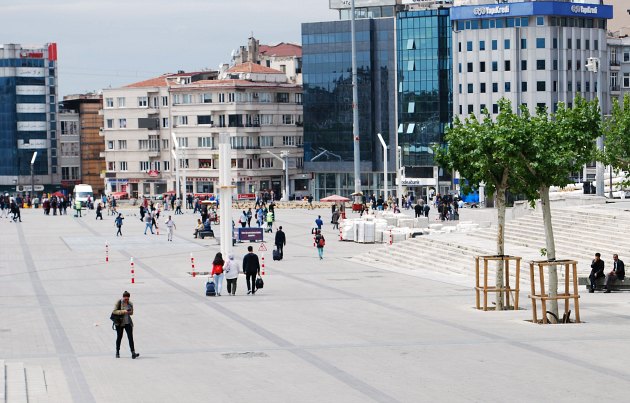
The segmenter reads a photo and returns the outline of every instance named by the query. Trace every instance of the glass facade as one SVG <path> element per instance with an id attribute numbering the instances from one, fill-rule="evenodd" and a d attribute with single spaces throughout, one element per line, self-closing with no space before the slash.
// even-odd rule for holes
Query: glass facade
<path id="1" fill-rule="evenodd" d="M 17 141 L 17 125 L 16 102 L 15 77 L 0 77 L 0 175 L 4 176 L 17 175 L 17 151 L 16 147 Z"/>
<path id="2" fill-rule="evenodd" d="M 343 195 L 354 191 L 353 164 L 352 99 L 352 74 L 350 21 L 315 22 L 302 24 L 303 59 L 304 147 L 304 167 L 306 171 L 316 172 L 315 185 L 316 197 L 323 197 L 330 188 Z M 382 148 L 375 134 L 380 133 L 391 145 L 395 145 L 395 103 L 392 95 L 395 91 L 395 48 L 394 18 L 356 20 L 358 85 L 359 129 L 361 149 L 361 172 L 367 174 L 382 171 Z M 389 157 L 393 171 L 395 157 L 395 147 L 391 147 Z"/>
<path id="3" fill-rule="evenodd" d="M 442 143 L 445 130 L 452 120 L 452 70 L 451 47 L 451 27 L 448 9 L 399 12 L 396 19 L 397 28 L 398 122 L 397 132 L 399 145 L 402 149 L 402 165 L 406 167 L 434 165 L 432 144 Z"/>

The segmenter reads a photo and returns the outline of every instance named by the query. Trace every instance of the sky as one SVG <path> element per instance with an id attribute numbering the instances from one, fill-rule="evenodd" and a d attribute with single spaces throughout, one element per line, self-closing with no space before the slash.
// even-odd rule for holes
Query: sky
<path id="1" fill-rule="evenodd" d="M 59 94 L 64 95 L 95 91 L 110 87 L 117 87 L 177 70 L 196 71 L 206 68 L 217 69 L 219 64 L 230 62 L 231 51 L 246 43 L 252 33 L 263 45 L 281 42 L 301 43 L 301 22 L 336 20 L 338 15 L 328 7 L 329 0 L 0 0 L 0 43 L 41 44 L 56 42 L 58 46 L 58 68 Z"/>

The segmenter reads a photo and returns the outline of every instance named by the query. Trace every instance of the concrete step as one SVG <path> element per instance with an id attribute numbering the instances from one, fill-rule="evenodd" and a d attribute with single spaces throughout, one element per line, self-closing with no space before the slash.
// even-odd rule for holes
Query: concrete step
<path id="1" fill-rule="evenodd" d="M 26 374 L 28 403 L 48 403 L 49 401 L 47 383 L 44 370 L 41 366 L 36 366 L 30 367 L 31 366 L 25 368 Z"/>
<path id="2" fill-rule="evenodd" d="M 7 403 L 28 403 L 28 399 L 26 381 L 26 375 L 23 363 L 5 363 L 6 379 L 6 399 Z"/>

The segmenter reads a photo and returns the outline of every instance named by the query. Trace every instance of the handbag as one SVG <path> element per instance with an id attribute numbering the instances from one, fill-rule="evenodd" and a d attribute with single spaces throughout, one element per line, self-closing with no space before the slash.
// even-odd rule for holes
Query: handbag
<path id="1" fill-rule="evenodd" d="M 124 318 L 124 314 L 114 314 L 112 310 L 112 312 L 110 316 L 110 320 L 112 320 L 112 329 L 116 331 L 115 327 L 117 326 L 121 326 Z M 118 311 L 121 307 L 121 301 L 118 301 L 117 305 Z"/>
<path id="2" fill-rule="evenodd" d="M 255 282 L 255 285 L 257 289 L 262 289 L 264 286 L 264 282 L 262 278 L 260 277 L 258 277 Z"/>

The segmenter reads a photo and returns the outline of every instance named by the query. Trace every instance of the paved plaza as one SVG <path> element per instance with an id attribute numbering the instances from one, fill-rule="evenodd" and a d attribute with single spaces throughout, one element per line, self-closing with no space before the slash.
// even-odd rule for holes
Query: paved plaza
<path id="1" fill-rule="evenodd" d="M 583 324 L 544 326 L 527 323 L 531 316 L 527 292 L 521 291 L 523 311 L 483 312 L 474 310 L 473 269 L 468 277 L 441 277 L 432 272 L 432 261 L 411 261 L 399 271 L 368 265 L 350 258 L 384 246 L 340 242 L 330 223 L 330 210 L 278 210 L 276 224 L 283 226 L 288 238 L 283 262 L 271 261 L 271 243 L 267 244 L 265 287 L 254 296 L 247 295 L 244 275 L 239 278 L 237 296 L 205 297 L 205 277 L 189 277 L 191 252 L 198 270 L 208 270 L 219 247 L 214 239 L 192 239 L 195 215 L 173 216 L 177 226 L 174 242 L 167 242 L 165 228 L 159 236 L 143 235 L 144 225 L 131 208 L 124 211 L 123 238 L 117 238 L 112 215 L 96 222 L 93 210 L 81 218 L 43 215 L 42 211 L 22 210 L 22 224 L 0 219 L 0 361 L 43 369 L 47 394 L 31 401 L 68 402 L 452 402 L 514 402 L 624 400 L 630 386 L 630 369 L 625 344 L 630 333 L 630 293 L 580 294 Z M 129 290 L 135 307 L 134 334 L 139 359 L 132 360 L 124 337 L 120 360 L 114 357 L 115 332 L 111 330 L 110 313 L 124 290 Z M 310 231 L 317 214 L 323 214 L 327 244 L 322 262 L 318 259 Z M 235 246 L 235 256 L 241 261 L 249 242 Z M 136 268 L 135 284 L 131 284 L 129 258 L 134 257 Z M 105 263 L 105 242 L 110 242 L 109 262 Z M 7 393 L 6 402 L 17 401 Z"/>

